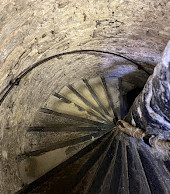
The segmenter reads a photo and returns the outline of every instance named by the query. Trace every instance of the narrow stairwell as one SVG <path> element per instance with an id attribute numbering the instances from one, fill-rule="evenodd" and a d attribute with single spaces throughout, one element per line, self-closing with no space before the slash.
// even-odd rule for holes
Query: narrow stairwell
<path id="1" fill-rule="evenodd" d="M 76 83 L 66 86 L 58 92 L 54 92 L 49 98 L 45 104 L 38 112 L 32 125 L 28 127 L 24 153 L 18 156 L 17 159 L 19 164 L 18 168 L 23 182 L 23 188 L 17 193 L 26 193 L 69 194 L 73 193 L 78 194 L 82 193 L 85 194 L 118 194 L 116 193 L 129 194 L 144 193 L 163 194 L 170 193 L 170 170 L 168 166 L 169 161 L 164 162 L 158 159 L 152 154 L 151 149 L 148 145 L 141 141 L 122 133 L 116 125 L 117 121 L 123 119 L 127 111 L 125 108 L 126 105 L 123 99 L 121 85 L 121 79 L 116 77 L 95 77 L 97 78 L 83 79 Z"/>

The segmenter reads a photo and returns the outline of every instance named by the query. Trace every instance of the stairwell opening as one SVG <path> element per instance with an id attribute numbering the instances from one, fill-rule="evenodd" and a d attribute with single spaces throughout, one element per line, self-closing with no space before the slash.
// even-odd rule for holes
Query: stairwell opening
<path id="1" fill-rule="evenodd" d="M 135 98 L 139 95 L 143 88 L 142 88 L 137 87 L 127 92 L 123 97 L 124 102 L 123 105 L 124 106 L 123 115 L 125 116 L 128 112 L 132 105 L 135 100 Z"/>
<path id="2" fill-rule="evenodd" d="M 74 133 L 71 136 L 71 133 L 65 135 L 65 137 L 55 135 L 55 132 L 52 127 L 61 125 L 52 117 L 41 117 L 41 115 L 38 115 L 39 119 L 39 126 L 32 126 L 35 128 L 29 129 L 26 126 L 26 135 L 21 141 L 25 144 L 24 151 L 23 155 L 17 157 L 17 159 L 21 165 L 20 174 L 22 181 L 24 181 L 24 185 L 30 184 L 30 183 L 38 178 L 53 167 L 59 164 L 69 156 L 70 158 L 70 153 L 73 154 L 77 150 L 76 146 L 72 146 L 68 149 L 63 148 L 68 144 L 63 144 L 58 146 L 64 146 L 59 150 L 54 150 L 58 148 L 52 145 L 46 148 L 41 149 L 45 145 L 50 143 L 54 144 L 57 137 L 59 142 L 62 138 L 71 144 L 73 143 L 78 143 L 85 140 L 92 141 L 97 138 L 104 134 L 100 127 L 95 128 L 84 125 L 77 129 L 78 132 L 82 130 L 83 126 L 87 130 L 95 131 L 90 137 L 87 132 L 83 138 L 79 137 L 75 140 L 70 142 L 69 138 L 71 139 L 76 137 Z M 116 96 L 116 99 L 110 99 L 110 101 L 115 101 L 114 108 L 111 104 L 109 105 L 105 105 L 108 110 L 110 106 L 111 108 L 119 113 L 114 114 L 117 115 L 123 110 L 118 111 L 120 105 L 116 103 L 119 102 L 119 98 L 123 98 L 125 95 L 125 98 L 129 99 L 129 92 L 135 88 L 139 85 L 144 85 L 146 80 L 148 76 L 146 72 L 139 69 L 138 63 L 133 60 L 127 61 L 128 57 L 123 57 L 119 54 L 116 59 L 123 59 L 122 63 L 124 64 L 122 70 L 119 69 L 121 65 L 117 65 L 120 61 L 113 61 L 110 65 L 109 69 L 97 72 L 95 72 L 95 75 L 87 70 L 86 74 L 79 77 L 76 81 L 78 83 L 82 81 L 81 78 L 83 78 L 83 84 L 85 84 L 93 97 L 97 103 L 96 106 L 100 106 L 104 110 L 100 103 L 100 102 L 104 103 L 103 99 L 107 99 L 107 96 L 103 98 L 101 95 L 102 101 L 101 101 L 96 98 L 94 93 L 97 93 L 100 97 L 101 90 L 97 91 L 94 86 L 93 90 L 96 92 L 91 91 L 90 87 L 88 85 L 85 80 L 88 73 L 88 81 L 88 82 L 95 85 L 95 77 L 99 76 L 104 76 L 106 81 L 109 86 L 109 91 L 112 95 L 110 97 Z M 35 93 L 36 88 L 34 86 L 36 82 L 37 77 L 41 77 L 41 68 L 43 67 L 43 63 L 51 60 L 59 55 L 55 55 L 44 60 L 36 63 L 32 66 L 24 71 L 9 84 L 11 84 L 9 88 L 1 100 L 1 103 L 13 92 L 17 89 L 19 91 L 20 87 L 22 89 L 23 85 L 27 88 L 27 83 L 26 81 L 29 77 L 29 75 L 35 74 L 34 78 L 35 82 L 33 82 L 32 89 Z M 59 59 L 60 63 L 64 62 L 65 55 L 77 54 L 77 59 L 78 57 L 82 60 L 80 56 L 84 56 L 85 51 L 77 51 L 73 52 L 58 54 L 63 56 L 63 58 Z M 97 51 L 97 55 L 94 58 L 99 58 L 105 56 L 106 59 L 108 55 L 114 55 L 114 53 L 110 53 L 105 51 Z M 95 112 L 96 110 L 92 102 L 87 104 L 87 102 L 79 95 L 74 91 L 74 88 L 72 88 L 73 93 L 75 94 L 84 101 L 86 105 L 91 107 Z M 107 115 L 104 120 L 100 118 L 106 113 L 106 111 L 102 112 L 97 110 L 97 115 L 94 117 L 101 119 L 102 122 L 108 120 Z M 113 128 L 113 119 L 111 119 L 111 124 L 104 125 L 103 128 L 105 130 Z M 64 101 L 69 104 L 73 102 L 67 99 L 61 98 Z M 54 125 L 49 128 L 44 127 L 44 124 L 48 126 L 51 122 Z M 82 109 L 81 104 L 77 106 L 81 114 Z M 89 55 L 86 55 L 85 59 L 90 63 Z M 63 122 L 70 121 L 71 123 L 71 118 L 67 116 L 66 120 Z M 53 133 L 53 138 L 51 135 L 45 134 L 47 129 L 49 133 Z M 92 53 L 89 54 L 92 56 L 93 52 L 96 54 L 96 51 L 87 50 Z M 60 92 L 63 88 L 59 87 L 56 92 Z M 26 151 L 31 149 L 36 150 L 30 153 Z M 120 77 L 121 75 L 122 83 L 116 81 L 120 78 Z M 75 123 L 73 122 L 73 127 L 71 127 L 71 131 L 75 128 Z M 123 89 L 118 95 L 119 87 Z M 46 63 L 46 69 L 48 73 L 48 63 Z M 47 166 L 46 158 L 50 158 Z M 130 106 L 127 101 L 127 111 Z M 32 156 L 39 156 L 38 160 Z M 63 81 L 64 79 L 64 74 L 61 74 Z M 54 89 L 52 92 L 47 95 L 54 94 Z M 71 124 L 66 123 L 66 124 L 63 128 Z M 117 116 L 120 120 L 123 116 Z M 77 124 L 83 119 L 76 121 Z M 57 68 L 53 68 L 57 73 Z M 72 84 L 71 76 L 69 79 Z M 78 64 L 77 67 L 81 66 L 81 64 Z M 59 96 L 55 95 L 55 99 Z M 22 79 L 24 80 L 24 84 L 23 84 Z M 50 80 L 48 80 L 48 81 L 50 85 Z M 35 134 L 37 130 L 38 134 Z M 135 98 L 133 94 L 133 98 Z M 125 103 L 125 101 L 121 103 Z M 76 105 L 76 101 L 74 104 Z M 61 130 L 59 133 L 61 134 Z M 68 110 L 67 108 L 64 109 Z M 54 153 L 47 153 L 52 152 Z"/>
<path id="3" fill-rule="evenodd" d="M 110 123 L 101 126 L 104 130 L 112 129 L 116 121 L 111 118 L 111 119 L 107 116 L 101 119 L 104 114 L 112 114 L 118 115 L 116 119 L 121 119 L 119 107 L 119 100 L 122 99 L 122 103 L 126 106 L 126 113 L 124 110 L 123 114 L 125 115 L 133 102 L 133 101 L 140 91 L 136 89 L 138 85 L 143 86 L 148 76 L 144 71 L 136 69 L 132 72 L 128 73 L 123 72 L 129 72 L 130 65 L 127 65 L 127 70 L 124 66 L 122 73 L 120 70 L 119 72 L 121 76 L 121 81 L 118 81 L 120 77 L 111 74 L 110 77 L 108 71 L 103 75 L 99 74 L 99 76 L 86 79 L 83 75 L 83 79 L 77 79 L 74 86 L 74 82 L 69 85 L 67 89 L 64 89 L 67 85 L 60 89 L 54 90 L 51 94 L 51 101 L 49 100 L 41 107 L 41 111 L 38 110 L 35 120 L 27 130 L 27 134 L 24 141 L 29 144 L 25 146 L 29 150 L 29 146 L 30 144 L 35 151 L 29 151 L 27 153 L 21 154 L 18 158 L 20 162 L 19 166 L 20 174 L 24 183 L 24 187 L 33 182 L 47 172 L 53 167 L 59 165 L 69 157 L 76 153 L 79 149 L 84 147 L 83 142 L 90 142 L 96 140 L 101 134 L 105 134 L 105 131 L 100 131 L 101 127 L 96 121 L 96 118 L 103 122 L 110 120 Z M 86 118 L 84 118 L 85 124 L 81 125 L 82 119 L 82 112 L 87 110 L 90 115 Z M 69 111 L 74 109 L 75 107 L 78 109 L 78 116 L 75 110 L 73 117 L 68 115 Z M 83 137 L 77 136 L 75 132 L 81 133 L 83 128 L 88 133 L 83 135 Z M 114 106 L 104 101 L 108 98 L 115 103 Z M 64 143 L 54 145 L 57 137 L 59 142 L 63 139 Z M 64 111 L 60 114 L 57 110 L 61 106 Z M 102 96 L 102 92 L 111 93 L 111 95 Z M 57 120 L 61 115 L 64 116 L 65 120 Z M 49 147 L 43 148 L 44 144 L 51 144 Z M 75 99 L 70 96 L 70 91 L 76 97 Z M 89 124 L 97 125 L 97 127 L 89 126 Z M 88 135 L 89 131 L 94 131 L 94 133 Z M 77 143 L 83 143 L 78 148 Z M 56 137 L 56 128 L 59 131 Z M 87 99 L 89 95 L 93 100 Z M 92 112 L 87 109 L 87 105 L 92 111 Z M 88 89 L 88 95 L 84 88 Z M 91 121 L 91 117 L 93 117 L 95 121 Z M 53 134 L 53 137 L 47 134 L 49 133 Z M 110 112 L 112 107 L 113 113 Z M 80 103 L 80 99 L 84 104 Z M 40 133 L 42 137 L 38 137 Z M 114 64 L 111 70 L 114 69 Z M 62 104 L 57 104 L 61 102 L 62 100 Z M 97 105 L 99 108 L 95 109 Z M 44 109 L 44 107 L 48 108 L 50 109 Z M 47 115 L 44 117 L 44 113 Z M 74 119 L 77 122 L 73 122 Z M 68 148 L 64 147 L 71 146 Z M 52 102 L 57 100 L 57 102 Z M 72 105 L 76 106 L 72 107 Z"/>

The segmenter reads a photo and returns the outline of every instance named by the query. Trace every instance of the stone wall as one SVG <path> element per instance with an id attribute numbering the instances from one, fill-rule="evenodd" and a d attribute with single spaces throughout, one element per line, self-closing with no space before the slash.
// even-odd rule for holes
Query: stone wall
<path id="1" fill-rule="evenodd" d="M 0 94 L 9 82 L 14 78 L 22 71 L 36 62 L 50 56 L 57 54 L 75 50 L 90 49 L 115 52 L 133 59 L 142 64 L 144 68 L 151 72 L 156 63 L 160 60 L 161 54 L 170 37 L 170 29 L 168 26 L 170 19 L 169 13 L 170 3 L 166 0 L 116 0 L 112 1 L 96 0 L 80 1 L 74 0 L 23 0 L 1 0 L 0 7 Z M 102 74 L 113 73 L 115 68 L 130 69 L 137 70 L 133 64 L 121 58 L 110 55 L 96 53 L 90 54 L 85 53 L 68 55 L 48 61 L 35 69 L 23 78 L 18 86 L 14 87 L 5 99 L 0 108 L 0 135 L 2 151 L 0 157 L 1 171 L 0 184 L 2 193 L 13 193 L 20 188 L 22 183 L 18 174 L 15 156 L 24 150 L 24 144 L 25 130 L 32 121 L 34 114 L 40 106 L 42 106 L 53 90 L 59 90 L 68 83 L 73 82 L 83 77 L 91 77 Z"/>

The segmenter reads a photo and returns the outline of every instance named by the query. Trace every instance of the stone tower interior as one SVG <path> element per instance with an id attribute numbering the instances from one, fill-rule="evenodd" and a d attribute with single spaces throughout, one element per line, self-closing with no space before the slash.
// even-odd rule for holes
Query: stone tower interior
<path id="1" fill-rule="evenodd" d="M 170 38 L 170 0 L 89 0 L 85 1 L 79 0 L 0 0 L 0 141 L 0 193 L 4 194 L 17 193 L 78 193 L 102 194 L 121 193 L 127 194 L 140 193 L 162 193 L 170 193 L 170 160 L 163 161 L 155 156 L 144 143 L 119 132 L 112 132 L 117 120 L 124 118 L 138 95 L 143 89 L 149 77 L 153 72 L 156 65 L 160 63 L 163 52 Z M 74 93 L 75 97 L 66 90 L 62 90 L 67 86 Z M 57 108 L 63 113 L 54 113 Z M 113 144 L 115 136 L 118 143 Z M 117 150 L 115 156 L 112 150 Z M 100 142 L 102 148 L 98 147 Z M 154 133 L 154 128 L 150 131 Z M 61 117 L 65 119 L 57 119 Z"/>

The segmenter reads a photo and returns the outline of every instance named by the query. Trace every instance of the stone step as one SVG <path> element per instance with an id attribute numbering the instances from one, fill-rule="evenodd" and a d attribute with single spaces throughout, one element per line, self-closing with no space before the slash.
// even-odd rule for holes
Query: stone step
<path id="1" fill-rule="evenodd" d="M 112 160 L 114 160 L 117 154 L 117 146 L 119 142 L 119 140 L 114 136 L 112 139 L 112 140 L 109 145 L 109 147 L 101 164 L 95 175 L 95 176 L 87 193 L 92 193 L 96 194 L 100 192 L 102 188 L 103 183 L 106 176 L 107 176 L 108 170 L 111 165 Z"/>
<path id="2" fill-rule="evenodd" d="M 170 193 L 170 174 L 165 167 L 163 162 L 160 160 L 156 158 L 143 146 L 141 146 L 139 150 L 138 148 L 139 155 L 142 162 L 143 167 L 150 187 L 151 193 Z"/>
<path id="3" fill-rule="evenodd" d="M 28 141 L 34 141 L 34 145 L 30 148 L 29 146 L 30 151 L 25 149 L 25 153 L 22 154 L 18 156 L 19 166 L 20 171 L 22 175 L 24 183 L 27 184 L 35 180 L 46 173 L 50 170 L 66 160 L 67 159 L 72 156 L 77 152 L 84 148 L 86 146 L 91 143 L 105 134 L 107 134 L 109 130 L 102 130 L 102 131 L 87 133 L 79 133 L 69 133 L 71 132 L 65 133 L 61 133 L 58 135 L 57 133 L 53 133 L 53 140 L 51 134 L 52 133 L 45 132 L 41 135 L 41 139 L 39 139 L 35 144 L 35 140 L 36 138 L 34 134 L 31 139 L 30 137 Z M 38 137 L 41 134 L 37 134 Z M 38 144 L 40 143 L 41 145 Z M 38 148 L 40 149 L 35 149 Z"/>
<path id="4" fill-rule="evenodd" d="M 114 147 L 112 146 L 114 139 L 115 141 L 115 136 L 117 135 L 117 131 L 113 131 L 113 134 L 108 145 L 106 150 L 102 153 L 100 157 L 95 163 L 92 167 L 80 181 L 75 187 L 71 193 L 89 193 L 89 192 L 93 193 L 95 192 L 91 192 L 91 187 L 92 189 L 94 184 L 96 189 L 97 188 L 99 188 L 96 186 L 100 185 L 100 183 L 105 172 L 106 171 L 107 171 L 107 166 L 105 166 L 106 162 L 107 162 L 107 158 L 111 156 L 109 156 L 111 149 Z M 104 172 L 103 171 L 105 168 L 106 170 Z"/>
<path id="5" fill-rule="evenodd" d="M 90 80 L 85 79 L 83 80 L 88 88 L 91 94 L 97 103 L 101 111 L 105 111 L 103 113 L 108 116 L 112 118 L 111 119 L 114 117 L 113 113 L 109 105 L 108 99 L 105 91 L 104 86 L 102 82 L 101 77 L 95 77 L 97 78 L 88 79 Z"/>
<path id="6" fill-rule="evenodd" d="M 80 120 L 78 116 L 77 120 L 75 117 L 74 119 L 62 116 L 61 114 L 57 115 L 58 114 L 52 114 L 52 112 L 48 111 L 50 112 L 43 110 L 39 110 L 41 111 L 38 111 L 34 119 L 34 120 L 30 126 L 36 126 L 51 127 L 55 126 L 57 130 L 58 129 L 63 128 L 70 126 L 76 126 L 74 127 L 83 126 L 81 125 L 89 127 L 92 126 L 92 127 L 97 126 L 101 123 L 98 122 L 93 122 L 95 123 L 89 122 L 87 121 L 89 120 L 85 120 L 85 123 L 81 118 Z M 100 124 L 103 125 L 103 123 Z"/>
<path id="7" fill-rule="evenodd" d="M 62 96 L 66 98 L 71 102 L 82 108 L 82 110 L 88 111 L 87 112 L 97 116 L 103 119 L 108 121 L 108 119 L 104 114 L 104 113 L 100 111 L 96 102 L 91 95 L 89 91 L 83 81 L 81 79 L 81 84 L 76 84 L 73 86 L 70 85 L 69 87 L 65 86 L 60 92 L 57 92 Z M 79 93 L 78 89 L 75 87 L 83 87 L 85 92 L 82 94 L 83 93 Z M 88 97 L 87 95 L 88 93 Z"/>
<path id="8" fill-rule="evenodd" d="M 98 107 L 97 103 L 93 98 L 91 95 L 90 91 L 88 89 L 85 84 L 80 82 L 80 83 L 75 84 L 71 85 L 68 86 L 71 91 L 80 99 L 81 99 L 81 101 L 94 111 L 98 113 L 98 114 L 104 118 L 109 122 L 110 121 L 111 123 L 112 119 L 110 120 L 106 117 L 108 116 L 104 114 L 100 109 L 100 107 Z"/>
<path id="9" fill-rule="evenodd" d="M 62 113 L 76 116 L 97 121 L 105 123 L 108 122 L 105 119 L 100 116 L 99 116 L 94 113 L 93 112 L 87 111 L 79 106 L 75 106 L 77 105 L 74 103 L 69 102 L 71 103 L 62 102 L 64 101 L 57 98 L 54 96 L 50 96 L 50 97 L 47 102 L 45 106 L 49 109 L 54 111 Z"/>
<path id="10" fill-rule="evenodd" d="M 54 116 L 57 118 L 59 118 L 59 122 L 60 121 L 63 119 L 67 119 L 72 120 L 73 123 L 75 123 L 74 121 L 82 122 L 83 123 L 87 123 L 93 125 L 102 126 L 100 125 L 104 125 L 106 124 L 102 122 L 102 123 L 98 121 L 91 120 L 91 119 L 81 117 L 69 114 L 57 112 L 50 109 L 45 108 L 41 108 L 40 111 L 47 114 Z M 110 121 L 109 124 L 111 124 Z M 68 121 L 67 122 L 68 124 Z"/>
<path id="11" fill-rule="evenodd" d="M 141 182 L 142 180 L 142 175 L 145 181 L 146 179 L 145 174 L 142 167 L 141 170 L 139 167 L 140 163 L 139 164 L 136 162 L 135 161 L 139 160 L 138 162 L 140 162 L 140 160 L 139 158 L 135 159 L 136 155 L 134 155 L 133 150 L 132 151 L 128 145 L 127 149 L 127 153 L 128 167 L 128 173 L 129 177 L 128 175 L 129 181 L 129 190 L 131 194 L 132 192 L 132 194 L 137 192 L 141 193 L 142 190 L 147 190 L 149 194 L 150 193 L 150 189 L 149 189 L 146 181 L 145 187 L 146 186 L 147 186 L 146 188 L 142 188 L 142 187 L 145 182 Z"/>
<path id="12" fill-rule="evenodd" d="M 119 193 L 124 194 L 128 194 L 130 193 L 129 188 L 129 184 L 128 171 L 128 167 L 127 152 L 128 141 L 126 136 L 125 135 L 121 133 L 121 146 L 122 144 L 121 151 L 122 149 L 121 156 L 121 165 L 122 163 L 121 172 L 121 178 L 120 182 L 121 181 L 119 185 Z"/>
<path id="13" fill-rule="evenodd" d="M 113 77 L 103 77 L 102 80 L 106 93 L 108 98 L 109 104 L 112 109 L 112 111 L 114 115 L 114 120 L 116 123 L 116 120 L 121 119 L 120 99 L 119 82 L 117 78 Z"/>
<path id="14" fill-rule="evenodd" d="M 107 147 L 108 143 L 108 139 L 110 139 L 112 134 L 112 133 L 109 132 L 92 142 L 74 155 L 59 165 L 54 168 L 50 171 L 27 186 L 26 186 L 21 190 L 17 193 L 43 193 L 44 191 L 47 193 L 51 193 L 55 190 L 56 193 L 59 193 L 70 192 L 70 191 L 72 187 L 75 183 L 75 181 L 79 181 L 80 177 L 83 177 L 84 175 L 91 167 L 100 156 L 102 153 Z"/>

